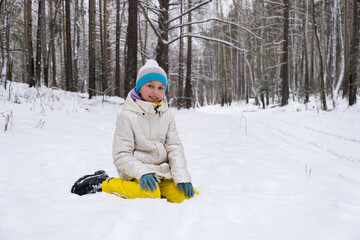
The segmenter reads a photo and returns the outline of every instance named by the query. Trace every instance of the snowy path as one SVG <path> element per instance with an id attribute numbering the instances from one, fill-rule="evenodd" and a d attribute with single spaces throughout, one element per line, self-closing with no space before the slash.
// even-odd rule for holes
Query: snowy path
<path id="1" fill-rule="evenodd" d="M 171 204 L 163 200 L 127 200 L 103 193 L 80 197 L 69 193 L 74 181 L 82 175 L 102 168 L 115 177 L 116 171 L 111 160 L 111 146 L 116 114 L 122 108 L 109 104 L 91 107 L 90 112 L 70 108 L 66 111 L 49 111 L 44 115 L 37 111 L 30 111 L 26 105 L 8 105 L 14 112 L 14 129 L 0 135 L 0 186 L 2 190 L 0 201 L 0 239 L 8 240 L 23 239 L 45 240 L 52 239 L 137 239 L 240 239 L 269 240 L 340 239 L 355 240 L 360 239 L 360 136 L 360 121 L 350 122 L 351 117 L 359 118 L 359 113 L 345 114 L 306 112 L 283 112 L 261 111 L 256 112 L 224 111 L 213 108 L 197 110 L 174 110 L 178 127 L 186 152 L 190 172 L 200 195 L 181 204 Z M 36 126 L 40 119 L 46 123 L 42 128 Z"/>

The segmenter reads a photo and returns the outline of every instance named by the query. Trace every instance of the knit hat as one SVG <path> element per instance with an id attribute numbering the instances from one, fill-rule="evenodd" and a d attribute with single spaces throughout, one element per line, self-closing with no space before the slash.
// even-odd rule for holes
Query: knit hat
<path id="1" fill-rule="evenodd" d="M 154 59 L 149 59 L 143 67 L 141 67 L 138 73 L 136 83 L 136 92 L 138 92 L 141 87 L 146 83 L 150 81 L 156 80 L 161 82 L 163 83 L 165 87 L 165 91 L 166 91 L 167 85 L 167 76 L 165 72 Z"/>

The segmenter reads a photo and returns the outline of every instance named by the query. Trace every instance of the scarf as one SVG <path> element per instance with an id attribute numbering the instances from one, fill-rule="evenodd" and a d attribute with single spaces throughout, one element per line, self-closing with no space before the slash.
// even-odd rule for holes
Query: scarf
<path id="1" fill-rule="evenodd" d="M 131 99 L 136 100 L 142 100 L 140 96 L 136 91 L 136 88 L 135 88 L 131 90 L 130 95 Z M 158 113 L 158 109 L 161 105 L 162 102 L 161 101 L 159 102 L 151 102 L 153 103 L 155 112 Z"/>

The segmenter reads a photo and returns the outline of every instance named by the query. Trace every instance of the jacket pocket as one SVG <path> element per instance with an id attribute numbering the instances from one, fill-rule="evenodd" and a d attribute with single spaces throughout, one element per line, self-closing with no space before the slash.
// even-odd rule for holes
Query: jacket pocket
<path id="1" fill-rule="evenodd" d="M 161 164 L 162 163 L 167 162 L 167 153 L 165 147 L 158 141 L 154 141 L 154 143 L 157 149 L 158 154 L 157 163 L 157 164 Z"/>
<path id="2" fill-rule="evenodd" d="M 135 150 L 134 153 L 134 157 L 138 160 L 145 164 L 156 164 L 156 159 L 153 155 L 154 151 L 145 151 Z"/>

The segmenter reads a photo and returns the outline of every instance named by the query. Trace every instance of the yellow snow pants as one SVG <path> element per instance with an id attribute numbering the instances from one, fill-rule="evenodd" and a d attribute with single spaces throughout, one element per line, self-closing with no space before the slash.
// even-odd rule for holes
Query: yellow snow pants
<path id="1" fill-rule="evenodd" d="M 166 198 L 169 202 L 176 203 L 180 203 L 184 200 L 190 198 L 185 197 L 184 191 L 180 191 L 177 187 L 172 180 L 166 180 L 168 179 L 163 180 L 159 183 L 157 183 L 157 188 L 155 191 L 147 190 L 142 190 L 139 183 L 137 179 L 131 181 L 127 181 L 120 178 L 113 178 L 102 182 L 102 191 L 108 193 L 113 194 L 119 196 L 123 198 L 131 199 L 138 198 Z M 195 194 L 199 194 L 197 190 L 194 188 Z"/>

